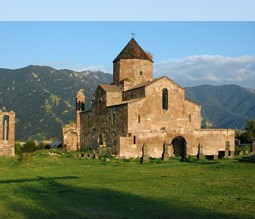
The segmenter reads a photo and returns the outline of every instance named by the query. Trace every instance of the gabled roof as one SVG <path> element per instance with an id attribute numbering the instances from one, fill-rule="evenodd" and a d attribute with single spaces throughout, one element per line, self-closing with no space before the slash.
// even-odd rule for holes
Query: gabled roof
<path id="1" fill-rule="evenodd" d="M 105 84 L 101 84 L 99 85 L 104 91 L 109 92 L 122 92 L 121 88 L 117 86 L 113 85 Z"/>
<path id="2" fill-rule="evenodd" d="M 139 45 L 135 40 L 133 37 L 120 53 L 113 61 L 113 63 L 119 61 L 121 59 L 139 59 L 148 60 L 152 62 L 154 62 L 153 61 Z"/>
<path id="3" fill-rule="evenodd" d="M 143 87 L 147 86 L 157 81 L 162 78 L 164 77 L 159 77 L 161 78 L 156 78 L 142 83 L 138 84 L 130 89 L 131 90 Z"/>
<path id="4" fill-rule="evenodd" d="M 156 78 L 142 83 L 138 84 L 130 89 L 125 91 L 128 91 L 136 89 L 143 87 L 149 86 L 150 85 L 158 81 L 158 80 L 162 80 L 161 79 L 165 78 L 175 84 L 182 89 L 185 89 L 179 85 L 167 77 L 165 76 L 161 76 L 163 77 Z"/>

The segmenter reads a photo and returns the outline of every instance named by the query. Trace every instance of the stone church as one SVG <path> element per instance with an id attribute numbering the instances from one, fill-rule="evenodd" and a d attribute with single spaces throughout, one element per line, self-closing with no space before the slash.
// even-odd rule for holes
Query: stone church
<path id="1" fill-rule="evenodd" d="M 63 142 L 69 150 L 81 149 L 91 145 L 96 148 L 103 147 L 112 147 L 119 158 L 142 157 L 142 145 L 146 145 L 148 156 L 159 158 L 165 151 L 170 157 L 177 156 L 181 156 L 185 159 L 188 155 L 201 156 L 221 157 L 232 156 L 234 151 L 234 142 L 235 134 L 234 130 L 226 129 L 201 129 L 201 106 L 185 98 L 185 89 L 167 77 L 153 78 L 153 63 L 152 56 L 141 48 L 133 37 L 120 53 L 113 61 L 113 84 L 99 84 L 94 93 L 92 103 L 92 109 L 88 110 L 84 110 L 85 96 L 81 90 L 77 93 L 76 102 L 76 123 L 67 125 L 63 129 Z"/>
<path id="2" fill-rule="evenodd" d="M 11 111 L 9 112 L 4 112 L 0 111 L 0 156 L 15 156 L 14 143 L 15 145 L 15 113 Z"/>

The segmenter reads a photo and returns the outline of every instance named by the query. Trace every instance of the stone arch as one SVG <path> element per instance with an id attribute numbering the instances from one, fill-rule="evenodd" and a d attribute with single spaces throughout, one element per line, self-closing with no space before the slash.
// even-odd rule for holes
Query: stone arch
<path id="1" fill-rule="evenodd" d="M 186 160 L 187 153 L 186 155 L 187 149 L 187 142 L 185 138 L 181 136 L 178 136 L 174 138 L 173 139 L 171 144 L 173 145 L 173 154 L 176 156 L 181 156 L 182 160 Z"/>
<path id="2" fill-rule="evenodd" d="M 3 140 L 9 140 L 9 116 L 8 115 L 4 115 L 3 120 Z"/>

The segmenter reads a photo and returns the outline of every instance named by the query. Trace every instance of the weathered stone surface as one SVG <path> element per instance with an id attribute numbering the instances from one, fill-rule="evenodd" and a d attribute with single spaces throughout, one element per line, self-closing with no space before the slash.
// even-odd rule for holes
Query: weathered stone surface
<path id="1" fill-rule="evenodd" d="M 168 151 L 170 157 L 181 156 L 184 161 L 188 155 L 197 156 L 199 144 L 203 145 L 203 153 L 199 153 L 200 158 L 207 155 L 216 156 L 225 151 L 225 156 L 230 156 L 234 149 L 235 131 L 230 129 L 201 129 L 201 106 L 186 99 L 185 98 L 185 89 L 181 87 L 170 79 L 166 77 L 153 79 L 153 60 L 147 59 L 140 47 L 131 42 L 131 49 L 129 48 L 116 58 L 113 64 L 113 84 L 109 85 L 99 85 L 93 96 L 92 110 L 81 111 L 77 112 L 77 129 L 77 148 L 92 147 L 96 148 L 109 147 L 114 148 L 118 157 L 122 158 L 143 157 L 142 148 L 145 142 L 147 149 L 147 153 L 152 157 L 160 158 L 164 154 L 162 144 L 172 145 Z M 132 55 L 133 47 L 139 49 L 137 54 Z M 167 160 L 167 152 L 165 156 Z"/>
<path id="2" fill-rule="evenodd" d="M 11 111 L 12 112 L 0 112 L 0 156 L 15 156 L 14 143 L 15 145 L 15 113 Z"/>
<path id="3" fill-rule="evenodd" d="M 199 142 L 198 149 L 198 153 L 197 158 L 201 160 L 203 160 L 205 158 L 203 152 L 203 147 Z"/>
<path id="4" fill-rule="evenodd" d="M 145 163 L 149 161 L 148 148 L 146 144 L 143 144 L 142 150 L 142 154 L 141 163 Z"/>
<path id="5" fill-rule="evenodd" d="M 81 89 L 77 92 L 76 99 L 76 121 L 77 122 L 68 124 L 63 127 L 62 128 L 62 136 L 63 148 L 67 150 L 68 151 L 75 151 L 79 149 L 80 149 L 80 128 L 81 122 L 80 117 L 80 113 L 84 111 L 85 109 L 85 98 L 86 98 L 82 90 Z"/>
<path id="6" fill-rule="evenodd" d="M 255 138 L 250 139 L 252 140 L 251 151 L 253 154 L 254 156 L 255 154 Z"/>
<path id="7" fill-rule="evenodd" d="M 162 160 L 166 161 L 169 160 L 169 155 L 168 146 L 165 142 L 163 146 Z"/>

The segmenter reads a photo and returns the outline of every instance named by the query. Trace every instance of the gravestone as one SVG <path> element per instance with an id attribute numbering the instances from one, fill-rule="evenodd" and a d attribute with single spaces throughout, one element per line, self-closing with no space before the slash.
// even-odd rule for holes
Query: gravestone
<path id="1" fill-rule="evenodd" d="M 145 163 L 148 162 L 149 158 L 148 153 L 148 148 L 146 144 L 144 142 L 142 149 L 142 154 L 141 163 Z"/>
<path id="2" fill-rule="evenodd" d="M 203 148 L 203 146 L 199 143 L 198 147 L 198 151 L 197 158 L 200 159 L 204 159 Z"/>
<path id="3" fill-rule="evenodd" d="M 225 147 L 226 145 L 225 150 L 225 154 L 226 158 L 228 156 L 230 156 L 230 145 L 229 141 L 226 141 L 226 143 Z"/>
<path id="4" fill-rule="evenodd" d="M 252 152 L 254 156 L 255 154 L 255 138 L 253 138 L 251 139 L 252 143 L 251 148 L 251 152 Z"/>
<path id="5" fill-rule="evenodd" d="M 94 159 L 98 159 L 98 155 L 94 149 L 93 151 L 93 157 Z"/>
<path id="6" fill-rule="evenodd" d="M 162 159 L 162 160 L 166 161 L 169 160 L 169 156 L 168 145 L 164 142 L 163 148 Z"/>

